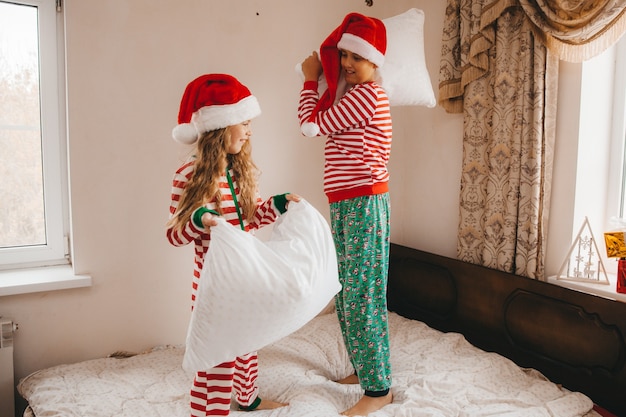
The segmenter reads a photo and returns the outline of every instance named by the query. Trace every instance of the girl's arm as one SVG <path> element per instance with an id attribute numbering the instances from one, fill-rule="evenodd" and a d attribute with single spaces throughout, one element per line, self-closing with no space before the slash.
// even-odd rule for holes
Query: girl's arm
<path id="1" fill-rule="evenodd" d="M 167 238 L 170 243 L 175 246 L 183 246 L 192 242 L 201 237 L 208 232 L 202 227 L 200 227 L 201 223 L 194 223 L 194 214 L 198 213 L 197 209 L 180 229 L 168 226 L 166 233 Z M 180 168 L 176 173 L 173 180 L 172 185 L 170 209 L 170 216 L 173 216 L 177 209 L 184 187 L 193 171 L 193 163 L 190 162 Z"/>
<path id="2" fill-rule="evenodd" d="M 253 219 L 249 223 L 250 229 L 258 229 L 274 222 L 278 216 L 286 212 L 289 201 L 299 202 L 301 198 L 299 195 L 291 193 L 284 193 L 286 194 L 276 195 L 263 202 L 259 195 L 257 198 L 258 206 Z"/>
<path id="3" fill-rule="evenodd" d="M 169 226 L 166 233 L 168 241 L 173 245 L 176 246 L 183 246 L 192 242 L 199 238 L 207 232 L 202 228 L 197 227 L 191 219 L 190 219 L 181 230 Z"/>

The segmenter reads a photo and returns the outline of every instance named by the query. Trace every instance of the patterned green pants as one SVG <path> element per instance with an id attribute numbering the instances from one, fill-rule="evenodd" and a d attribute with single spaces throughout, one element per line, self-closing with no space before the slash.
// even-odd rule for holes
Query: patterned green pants
<path id="1" fill-rule="evenodd" d="M 390 227 L 390 208 L 389 193 L 338 201 L 330 205 L 331 228 L 336 249 L 340 281 L 343 289 L 335 296 L 335 304 L 346 348 L 359 379 L 362 389 L 369 391 L 383 391 L 390 388 L 392 380 L 389 353 L 388 319 L 386 298 L 389 257 Z"/>

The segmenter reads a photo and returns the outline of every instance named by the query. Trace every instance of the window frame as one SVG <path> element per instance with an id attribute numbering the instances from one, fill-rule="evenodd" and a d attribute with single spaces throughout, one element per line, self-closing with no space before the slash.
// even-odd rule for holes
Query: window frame
<path id="1" fill-rule="evenodd" d="M 67 162 L 65 87 L 63 14 L 57 0 L 11 0 L 6 2 L 21 5 L 37 7 L 40 77 L 41 132 L 43 185 L 46 235 L 46 243 L 42 245 L 26 246 L 0 249 L 0 270 L 15 269 L 70 264 L 69 241 L 69 202 Z"/>
<path id="2" fill-rule="evenodd" d="M 614 86 L 613 107 L 613 117 L 611 137 L 611 154 L 609 165 L 611 174 L 609 178 L 609 190 L 620 190 L 620 193 L 609 192 L 608 209 L 614 212 L 616 207 L 620 218 L 626 217 L 626 75 L 626 36 L 623 36 L 616 45 Z M 613 202 L 613 198 L 619 199 Z"/>

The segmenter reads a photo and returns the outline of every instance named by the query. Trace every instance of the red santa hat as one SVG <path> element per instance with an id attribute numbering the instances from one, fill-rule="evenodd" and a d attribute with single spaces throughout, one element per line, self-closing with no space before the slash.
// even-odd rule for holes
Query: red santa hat
<path id="1" fill-rule="evenodd" d="M 344 49 L 361 56 L 379 67 L 384 65 L 387 44 L 386 29 L 384 23 L 380 20 L 372 17 L 368 17 L 358 13 L 351 13 L 346 15 L 343 21 L 323 42 L 320 48 L 320 59 L 328 87 L 318 102 L 309 120 L 302 125 L 302 132 L 307 136 L 316 136 L 319 132 L 319 126 L 314 122 L 318 112 L 328 109 L 344 92 L 337 89 L 340 83 L 341 67 L 339 49 Z"/>
<path id="2" fill-rule="evenodd" d="M 207 74 L 199 77 L 189 83 L 186 88 L 181 101 L 178 117 L 178 124 L 172 131 L 173 138 L 180 143 L 189 144 L 194 144 L 202 133 L 238 124 L 251 119 L 261 114 L 261 110 L 257 99 L 252 95 L 247 87 L 239 82 L 235 77 L 227 74 Z"/>

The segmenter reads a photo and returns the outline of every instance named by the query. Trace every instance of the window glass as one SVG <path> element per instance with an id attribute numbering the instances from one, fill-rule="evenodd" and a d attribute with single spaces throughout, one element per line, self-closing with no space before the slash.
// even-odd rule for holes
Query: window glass
<path id="1" fill-rule="evenodd" d="M 39 59 L 37 33 L 37 9 L 33 7 L 1 2 L 0 7 L 0 86 L 3 98 L 0 102 L 0 174 L 3 179 L 0 183 L 0 228 L 0 247 L 4 248 L 31 245 L 41 245 L 46 243 L 44 219 L 45 213 L 43 199 L 41 136 L 39 89 Z"/>
<path id="2" fill-rule="evenodd" d="M 56 5 L 54 0 L 0 2 L 0 115 L 0 243 L 0 269 L 28 266 L 67 263 L 65 238 L 67 225 L 64 206 L 66 176 L 63 169 L 65 146 L 62 140 L 60 117 L 63 108 L 58 67 L 59 58 Z"/>

